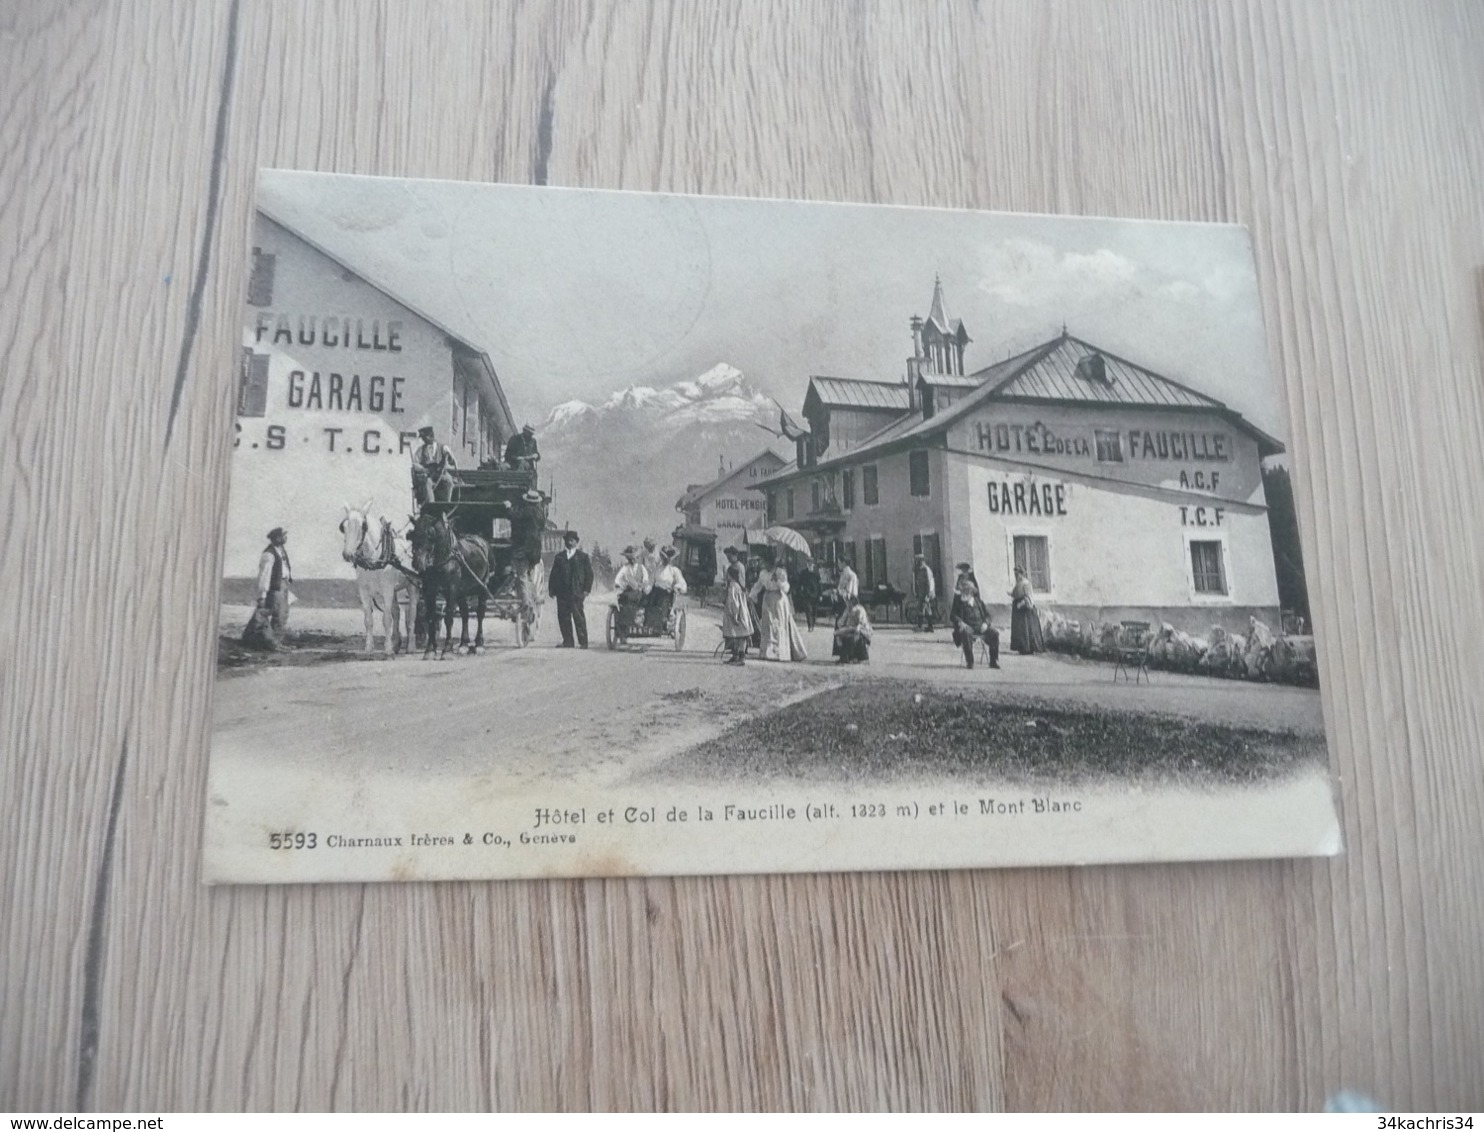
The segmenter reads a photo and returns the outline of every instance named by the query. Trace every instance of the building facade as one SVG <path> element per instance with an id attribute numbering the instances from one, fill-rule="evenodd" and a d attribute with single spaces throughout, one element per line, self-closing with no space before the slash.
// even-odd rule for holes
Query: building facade
<path id="1" fill-rule="evenodd" d="M 354 573 L 341 557 L 343 507 L 371 503 L 371 511 L 397 521 L 412 510 L 410 467 L 419 428 L 430 424 L 462 468 L 497 457 L 516 426 L 488 355 L 319 247 L 310 234 L 291 229 L 260 210 L 255 219 L 252 268 L 241 352 L 225 565 L 225 595 L 236 600 L 247 595 L 269 528 L 288 528 L 296 592 L 304 601 L 348 596 Z"/>
<path id="2" fill-rule="evenodd" d="M 676 509 L 682 513 L 687 526 L 709 528 L 717 532 L 719 546 L 743 546 L 746 542 L 745 531 L 761 531 L 765 525 L 765 501 L 752 487 L 784 467 L 785 459 L 770 449 L 766 449 L 742 465 L 719 471 L 718 477 L 707 484 L 691 485 L 676 504 Z"/>
<path id="3" fill-rule="evenodd" d="M 958 561 L 972 562 L 986 602 L 1005 609 L 1016 565 L 1026 569 L 1041 607 L 1074 619 L 1167 621 L 1186 631 L 1205 632 L 1215 625 L 1244 630 L 1251 615 L 1279 624 L 1278 594 L 1262 475 L 1262 459 L 1282 452 L 1282 445 L 1217 400 L 1066 333 L 978 372 L 965 372 L 962 353 L 969 339 L 961 323 L 947 320 L 939 284 L 929 319 L 912 319 L 914 350 L 898 393 L 908 407 L 871 436 L 844 447 L 834 435 L 799 443 L 801 457 L 759 485 L 769 520 L 791 525 L 809 535 L 820 558 L 850 560 L 867 587 L 883 584 L 909 591 L 914 554 L 923 553 L 945 591 Z"/>

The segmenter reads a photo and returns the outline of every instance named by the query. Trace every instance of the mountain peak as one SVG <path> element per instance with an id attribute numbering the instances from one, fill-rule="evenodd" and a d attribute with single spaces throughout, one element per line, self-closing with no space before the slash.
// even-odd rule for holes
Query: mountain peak
<path id="1" fill-rule="evenodd" d="M 683 379 L 663 388 L 646 385 L 634 385 L 613 392 L 599 406 L 580 400 L 564 401 L 549 412 L 543 424 L 543 432 L 560 432 L 617 416 L 623 419 L 647 418 L 662 428 L 673 429 L 700 422 L 712 423 L 730 420 L 746 420 L 771 412 L 772 406 L 768 398 L 751 387 L 740 369 L 721 361 L 693 379 Z"/>

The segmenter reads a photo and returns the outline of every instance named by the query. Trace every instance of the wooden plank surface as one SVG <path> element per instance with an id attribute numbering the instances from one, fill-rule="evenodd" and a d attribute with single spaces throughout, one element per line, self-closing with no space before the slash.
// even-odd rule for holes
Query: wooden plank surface
<path id="1" fill-rule="evenodd" d="M 1480 697 L 1484 664 L 1484 328 L 1484 9 L 1471 1 L 842 3 L 362 3 L 14 0 L 0 11 L 0 419 L 5 498 L 0 573 L 12 586 L 0 614 L 0 1109 L 637 1107 L 1315 1108 L 1342 1086 L 1406 1109 L 1484 1108 L 1484 789 Z M 255 166 L 363 173 L 1243 222 L 1252 228 L 1273 355 L 1293 420 L 1296 478 L 1348 850 L 1337 860 L 1021 872 L 205 890 L 197 880 L 235 351 Z"/>

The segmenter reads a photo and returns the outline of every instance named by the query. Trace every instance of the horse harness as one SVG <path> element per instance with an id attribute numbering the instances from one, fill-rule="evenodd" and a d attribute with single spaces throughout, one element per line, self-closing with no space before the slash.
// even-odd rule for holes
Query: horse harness
<path id="1" fill-rule="evenodd" d="M 449 561 L 456 561 L 491 602 L 498 600 L 495 596 L 487 587 L 485 583 L 467 563 L 460 548 L 460 540 L 457 532 L 452 529 L 445 515 L 443 522 L 450 534 L 450 554 L 440 563 L 435 563 L 435 567 L 444 565 Z"/>
<path id="2" fill-rule="evenodd" d="M 362 531 L 352 561 L 354 567 L 370 571 L 377 571 L 390 567 L 410 578 L 417 579 L 417 574 L 402 565 L 396 553 L 395 538 L 391 523 L 383 517 L 381 521 L 382 528 L 381 553 L 377 559 L 372 559 L 367 552 L 370 525 L 368 517 L 361 517 Z"/>

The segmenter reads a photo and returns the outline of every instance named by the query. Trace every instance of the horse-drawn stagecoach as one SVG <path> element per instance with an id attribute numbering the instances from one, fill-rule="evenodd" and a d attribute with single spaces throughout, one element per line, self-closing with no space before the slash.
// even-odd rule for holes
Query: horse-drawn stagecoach
<path id="1" fill-rule="evenodd" d="M 483 619 L 486 614 L 514 623 L 519 646 L 531 644 L 539 628 L 546 587 L 542 554 L 549 497 L 539 491 L 534 469 L 450 469 L 453 484 L 449 499 L 420 503 L 413 531 L 413 566 L 423 584 L 423 611 L 429 630 L 427 653 L 436 651 L 436 625 L 440 612 L 447 638 L 444 651 L 450 651 L 453 610 L 457 605 L 464 621 L 460 646 L 474 652 L 483 648 Z M 475 641 L 468 641 L 469 599 L 475 603 L 478 620 Z"/>

